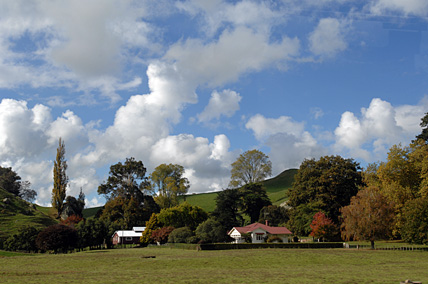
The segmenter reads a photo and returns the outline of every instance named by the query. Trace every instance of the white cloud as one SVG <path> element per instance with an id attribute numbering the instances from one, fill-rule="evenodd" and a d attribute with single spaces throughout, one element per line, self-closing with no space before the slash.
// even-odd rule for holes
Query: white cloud
<path id="1" fill-rule="evenodd" d="M 274 175 L 278 174 L 284 170 L 290 168 L 297 168 L 305 158 L 318 158 L 326 153 L 326 149 L 319 145 L 309 132 L 304 130 L 304 123 L 294 121 L 289 117 L 284 116 L 277 118 L 267 118 L 259 114 L 250 118 L 246 124 L 246 128 L 252 130 L 256 138 L 270 148 L 270 152 L 269 156 L 273 164 L 273 171 Z"/>
<path id="2" fill-rule="evenodd" d="M 219 120 L 222 115 L 229 117 L 233 116 L 238 109 L 239 111 L 239 103 L 242 98 L 239 94 L 233 91 L 229 90 L 224 90 L 221 92 L 214 91 L 211 95 L 210 101 L 203 111 L 199 115 L 198 113 L 198 118 L 199 122 L 208 122 L 214 119 Z"/>
<path id="3" fill-rule="evenodd" d="M 310 47 L 310 51 L 316 55 L 321 56 L 325 56 L 330 57 L 346 49 L 347 45 L 344 38 L 345 32 L 345 24 L 337 19 L 331 18 L 325 18 L 321 19 L 318 25 L 313 32 L 309 36 Z"/>
<path id="4" fill-rule="evenodd" d="M 387 150 L 394 144 L 404 141 L 411 141 L 420 130 L 419 123 L 427 107 L 426 102 L 422 101 L 420 105 L 415 106 L 405 105 L 394 107 L 388 102 L 375 97 L 371 102 L 368 108 L 361 108 L 361 118 L 350 112 L 343 113 L 339 125 L 335 131 L 336 138 L 335 149 L 345 151 L 356 158 L 362 158 L 367 161 L 380 160 L 384 158 Z M 373 152 L 369 149 L 373 146 Z"/>
<path id="5" fill-rule="evenodd" d="M 280 41 L 271 43 L 267 34 L 260 33 L 256 33 L 247 28 L 240 27 L 231 31 L 227 30 L 223 32 L 217 41 L 211 43 L 205 44 L 201 40 L 195 39 L 190 39 L 182 43 L 178 43 L 172 46 L 166 54 L 165 59 L 175 61 L 178 68 L 183 72 L 191 72 L 190 76 L 198 82 L 204 83 L 215 87 L 230 82 L 236 81 L 243 73 L 247 72 L 258 71 L 274 63 L 290 60 L 299 53 L 299 40 L 296 38 L 292 39 L 285 37 Z"/>
<path id="6" fill-rule="evenodd" d="M 428 2 L 425 0 L 376 0 L 369 5 L 370 11 L 376 15 L 382 15 L 386 12 L 395 11 L 393 12 L 398 12 L 402 13 L 406 15 L 427 16 L 428 14 Z"/>
<path id="7" fill-rule="evenodd" d="M 290 134 L 294 136 L 299 136 L 303 133 L 304 127 L 304 123 L 292 121 L 294 120 L 290 117 L 284 116 L 277 118 L 265 118 L 262 114 L 257 114 L 249 119 L 246 125 L 246 129 L 251 129 L 254 133 L 255 137 L 259 140 L 264 140 L 270 136 L 280 133 L 285 133 Z"/>

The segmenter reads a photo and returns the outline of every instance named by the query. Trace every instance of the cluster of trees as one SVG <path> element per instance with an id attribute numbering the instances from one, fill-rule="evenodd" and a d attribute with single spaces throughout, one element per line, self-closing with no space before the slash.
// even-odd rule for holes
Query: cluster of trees
<path id="1" fill-rule="evenodd" d="M 14 171 L 13 171 L 11 167 L 0 167 L 0 188 L 1 188 L 16 196 L 21 198 L 29 202 L 33 202 L 37 196 L 37 192 L 31 188 L 31 183 L 28 181 L 21 181 L 21 177 Z"/>
<path id="2" fill-rule="evenodd" d="M 353 159 L 344 159 L 338 156 L 323 157 L 318 160 L 308 160 L 304 161 L 295 177 L 295 182 L 292 189 L 288 192 L 290 211 L 290 218 L 288 225 L 295 234 L 303 236 L 311 235 L 317 238 L 334 239 L 341 237 L 346 240 L 370 240 L 373 248 L 375 240 L 392 238 L 401 239 L 410 243 L 428 243 L 428 135 L 428 112 L 422 120 L 422 133 L 407 146 L 395 145 L 390 148 L 386 162 L 370 164 L 364 171 Z M 322 224 L 328 224 L 328 230 L 319 230 L 319 226 L 326 227 Z M 330 222 L 322 219 L 320 214 L 324 215 Z"/>

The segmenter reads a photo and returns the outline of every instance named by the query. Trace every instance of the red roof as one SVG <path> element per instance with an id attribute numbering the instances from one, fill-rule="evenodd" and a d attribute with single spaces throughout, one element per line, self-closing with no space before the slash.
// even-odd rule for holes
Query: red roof
<path id="1" fill-rule="evenodd" d="M 243 233 L 248 233 L 260 228 L 271 234 L 292 234 L 292 232 L 285 227 L 274 227 L 268 226 L 257 222 L 252 224 L 251 224 L 244 227 L 234 227 L 236 230 L 242 234 Z"/>

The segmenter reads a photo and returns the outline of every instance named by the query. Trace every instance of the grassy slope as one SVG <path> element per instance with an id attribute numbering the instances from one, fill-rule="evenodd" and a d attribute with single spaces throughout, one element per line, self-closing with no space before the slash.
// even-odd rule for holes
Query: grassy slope
<path id="1" fill-rule="evenodd" d="M 5 238 L 17 232 L 19 229 L 28 225 L 40 228 L 43 228 L 56 223 L 56 221 L 45 213 L 39 210 L 37 206 L 34 207 L 29 203 L 21 199 L 16 197 L 8 192 L 0 188 L 0 238 Z M 3 201 L 6 197 L 9 200 L 10 204 L 5 204 Z"/>
<path id="2" fill-rule="evenodd" d="M 286 201 L 285 192 L 291 187 L 294 180 L 294 176 L 298 169 L 289 169 L 291 170 L 286 170 L 277 176 L 271 179 L 264 181 L 264 184 L 268 195 L 274 205 L 278 205 L 285 201 Z M 193 205 L 197 205 L 201 207 L 208 212 L 212 212 L 215 208 L 215 199 L 218 193 L 214 192 L 212 193 L 207 193 L 187 195 L 185 200 L 189 203 Z"/>
<path id="3" fill-rule="evenodd" d="M 257 283 L 398 283 L 407 279 L 428 283 L 428 255 L 424 252 L 400 251 L 378 251 L 346 249 L 266 249 L 215 251 L 203 251 L 148 247 L 141 249 L 120 249 L 100 251 L 90 251 L 61 255 L 51 255 L 47 254 L 30 256 L 0 257 L 0 282 L 13 283 L 58 283 L 62 282 L 73 283 L 188 283 Z M 144 258 L 148 256 L 155 256 L 155 258 Z"/>

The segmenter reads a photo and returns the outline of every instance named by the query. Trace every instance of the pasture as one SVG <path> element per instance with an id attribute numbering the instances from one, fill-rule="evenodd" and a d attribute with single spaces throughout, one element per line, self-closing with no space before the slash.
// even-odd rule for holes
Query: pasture
<path id="1" fill-rule="evenodd" d="M 52 255 L 46 254 L 26 255 L 0 252 L 0 283 L 7 283 L 247 283 L 251 282 L 258 283 L 398 283 L 406 279 L 418 280 L 428 284 L 428 252 L 416 251 L 382 251 L 343 249 L 268 249 L 213 251 L 203 251 L 150 247 L 135 249 L 120 249 L 96 251 L 88 251 L 63 255 Z"/>

